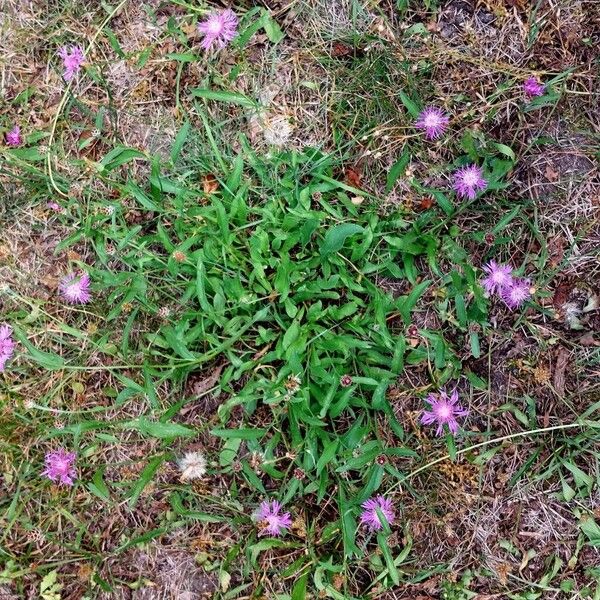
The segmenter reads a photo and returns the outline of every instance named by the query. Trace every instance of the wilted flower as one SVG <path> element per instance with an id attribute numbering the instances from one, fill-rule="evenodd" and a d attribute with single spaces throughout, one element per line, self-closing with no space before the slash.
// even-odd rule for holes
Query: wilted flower
<path id="1" fill-rule="evenodd" d="M 493 260 L 491 260 L 488 264 L 484 265 L 483 269 L 487 275 L 481 282 L 482 285 L 488 294 L 491 294 L 495 292 L 501 292 L 503 288 L 512 284 L 512 268 L 508 265 L 502 265 Z"/>
<path id="2" fill-rule="evenodd" d="M 444 114 L 442 110 L 436 107 L 426 107 L 420 114 L 415 124 L 416 128 L 423 130 L 427 139 L 433 140 L 438 138 L 443 134 L 447 127 L 449 122 L 449 117 Z"/>
<path id="3" fill-rule="evenodd" d="M 281 147 L 285 146 L 288 143 L 293 130 L 292 126 L 287 118 L 283 116 L 276 116 L 274 117 L 266 118 L 262 125 L 264 138 L 267 143 L 274 146 Z"/>
<path id="4" fill-rule="evenodd" d="M 478 190 L 485 190 L 487 186 L 487 182 L 483 177 L 483 172 L 481 168 L 476 165 L 469 165 L 456 171 L 454 175 L 454 188 L 459 197 L 467 198 L 471 200 L 475 199 Z"/>
<path id="5" fill-rule="evenodd" d="M 5 324 L 0 327 L 0 372 L 4 372 L 6 364 L 10 359 L 14 353 L 15 343 L 12 337 L 12 328 L 8 325 Z"/>
<path id="6" fill-rule="evenodd" d="M 278 501 L 275 500 L 271 501 L 263 501 L 260 505 L 255 517 L 259 522 L 260 530 L 260 535 L 269 535 L 278 536 L 283 534 L 291 525 L 291 517 L 289 512 L 281 513 L 282 507 Z"/>
<path id="7" fill-rule="evenodd" d="M 63 61 L 64 72 L 63 73 L 63 78 L 68 82 L 72 80 L 79 72 L 85 61 L 83 50 L 80 46 L 73 45 L 69 46 L 65 46 L 59 49 L 58 55 Z"/>
<path id="8" fill-rule="evenodd" d="M 345 374 L 340 377 L 340 385 L 343 387 L 348 387 L 352 385 L 353 381 L 352 377 L 347 374 Z"/>
<path id="9" fill-rule="evenodd" d="M 45 457 L 45 469 L 42 475 L 53 481 L 63 485 L 72 486 L 76 473 L 74 466 L 76 455 L 74 452 L 68 452 L 63 449 L 57 451 L 47 453 Z"/>
<path id="10" fill-rule="evenodd" d="M 383 524 L 380 519 L 378 511 L 382 514 L 389 525 L 393 523 L 395 519 L 394 509 L 391 500 L 387 499 L 383 496 L 379 495 L 364 502 L 360 505 L 363 509 L 360 520 L 361 524 L 366 525 L 371 531 L 380 530 L 383 528 Z"/>
<path id="11" fill-rule="evenodd" d="M 469 411 L 461 407 L 458 403 L 458 393 L 455 389 L 449 397 L 445 391 L 441 390 L 438 394 L 430 394 L 425 401 L 430 404 L 430 411 L 425 410 L 421 417 L 421 423 L 427 425 L 437 423 L 436 435 L 443 435 L 444 431 L 444 425 L 447 425 L 449 430 L 452 434 L 456 434 L 459 426 L 456 417 L 466 417 Z"/>
<path id="12" fill-rule="evenodd" d="M 22 144 L 22 138 L 19 125 L 15 125 L 13 129 L 6 133 L 6 143 L 10 146 L 18 146 Z"/>
<path id="13" fill-rule="evenodd" d="M 501 297 L 505 304 L 511 309 L 519 308 L 523 303 L 531 297 L 530 286 L 529 280 L 523 279 L 513 279 L 512 283 L 501 290 Z"/>
<path id="14" fill-rule="evenodd" d="M 88 273 L 83 273 L 79 275 L 75 273 L 72 273 L 63 278 L 59 286 L 60 293 L 66 301 L 75 304 L 83 304 L 87 303 L 91 300 L 90 285 L 90 279 Z"/>
<path id="15" fill-rule="evenodd" d="M 198 29 L 200 33 L 204 34 L 204 38 L 200 44 L 205 50 L 209 50 L 215 45 L 222 49 L 231 41 L 234 39 L 237 34 L 238 19 L 235 13 L 230 9 L 220 10 L 209 15 L 206 20 L 198 24 Z"/>
<path id="16" fill-rule="evenodd" d="M 541 84 L 535 77 L 531 76 L 523 84 L 523 89 L 526 95 L 530 98 L 543 95 L 545 91 L 545 85 Z"/>
<path id="17" fill-rule="evenodd" d="M 197 479 L 203 477 L 206 473 L 206 460 L 204 456 L 201 452 L 187 452 L 184 457 L 179 460 L 179 467 L 181 471 L 181 481 Z"/>
<path id="18" fill-rule="evenodd" d="M 179 250 L 175 250 L 172 254 L 172 258 L 177 262 L 182 263 L 186 261 L 187 260 L 187 256 L 183 251 Z"/>

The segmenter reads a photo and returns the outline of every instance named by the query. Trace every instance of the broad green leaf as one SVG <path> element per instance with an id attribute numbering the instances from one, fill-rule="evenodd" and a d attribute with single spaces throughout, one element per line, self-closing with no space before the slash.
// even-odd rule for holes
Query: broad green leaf
<path id="1" fill-rule="evenodd" d="M 350 223 L 344 223 L 331 227 L 327 232 L 321 246 L 320 252 L 322 256 L 328 256 L 328 255 L 338 251 L 342 248 L 347 238 L 355 234 L 364 232 L 364 228 L 356 224 Z"/>
<path id="2" fill-rule="evenodd" d="M 209 100 L 213 100 L 231 104 L 239 105 L 249 109 L 257 109 L 258 107 L 256 102 L 242 94 L 227 91 L 203 89 L 199 88 L 195 88 L 191 90 L 193 96 L 203 98 Z"/>

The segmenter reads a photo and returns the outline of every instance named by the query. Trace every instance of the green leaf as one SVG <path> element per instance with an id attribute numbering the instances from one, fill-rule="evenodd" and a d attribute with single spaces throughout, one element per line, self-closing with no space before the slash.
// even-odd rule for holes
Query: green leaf
<path id="1" fill-rule="evenodd" d="M 118 146 L 112 150 L 101 160 L 100 165 L 103 166 L 105 171 L 111 171 L 128 162 L 137 158 L 147 159 L 146 155 L 141 151 L 128 147 Z"/>
<path id="2" fill-rule="evenodd" d="M 409 113 L 412 117 L 417 118 L 421 111 L 417 105 L 406 93 L 399 89 L 398 93 L 403 104 Z"/>
<path id="3" fill-rule="evenodd" d="M 171 160 L 174 164 L 179 157 L 179 156 L 187 138 L 191 127 L 190 121 L 185 121 L 183 125 L 177 135 L 174 141 L 171 151 Z"/>
<path id="4" fill-rule="evenodd" d="M 159 467 L 166 460 L 166 455 L 163 454 L 155 457 L 148 463 L 142 472 L 137 482 L 135 483 L 130 492 L 128 501 L 128 505 L 131 509 L 136 505 L 139 498 L 144 489 L 152 479 Z"/>
<path id="5" fill-rule="evenodd" d="M 388 193 L 392 190 L 396 182 L 401 175 L 405 173 L 407 167 L 411 159 L 411 155 L 408 150 L 404 150 L 399 160 L 394 163 L 387 174 L 387 178 L 385 192 Z"/>
<path id="6" fill-rule="evenodd" d="M 233 92 L 225 91 L 196 88 L 192 89 L 192 96 L 203 98 L 209 100 L 213 100 L 242 106 L 249 109 L 257 109 L 258 107 L 257 103 L 251 99 L 241 94 Z"/>
<path id="7" fill-rule="evenodd" d="M 179 437 L 191 437 L 195 435 L 195 431 L 182 425 L 175 423 L 167 423 L 151 421 L 142 415 L 135 421 L 130 421 L 124 424 L 124 428 L 136 430 L 145 435 L 160 439 L 169 439 Z"/>
<path id="8" fill-rule="evenodd" d="M 306 572 L 297 580 L 292 589 L 291 600 L 306 600 L 307 585 L 309 572 Z"/>
<path id="9" fill-rule="evenodd" d="M 25 335 L 17 326 L 13 328 L 15 338 L 28 350 L 28 355 L 31 359 L 39 364 L 46 369 L 51 370 L 59 370 L 65 366 L 65 362 L 63 358 L 58 355 L 38 350 L 33 344 L 31 344 Z"/>
<path id="10" fill-rule="evenodd" d="M 262 26 L 269 40 L 270 41 L 275 44 L 282 40 L 284 36 L 284 34 L 281 29 L 277 22 L 273 19 L 268 11 L 265 11 L 262 18 Z"/>
<path id="11" fill-rule="evenodd" d="M 600 547 L 600 526 L 596 522 L 592 516 L 586 514 L 581 517 L 579 522 L 579 526 L 581 530 L 585 535 L 588 539 L 591 546 Z"/>
<path id="12" fill-rule="evenodd" d="M 343 223 L 335 226 L 329 229 L 326 234 L 320 249 L 321 256 L 328 256 L 328 255 L 338 251 L 342 248 L 347 238 L 355 234 L 364 232 L 364 228 L 356 224 L 350 223 Z"/>
<path id="13" fill-rule="evenodd" d="M 248 428 L 242 428 L 238 429 L 215 429 L 211 430 L 211 434 L 215 436 L 227 439 L 230 438 L 234 438 L 242 440 L 246 440 L 259 439 L 266 435 L 267 430 L 263 428 L 250 429 Z"/>

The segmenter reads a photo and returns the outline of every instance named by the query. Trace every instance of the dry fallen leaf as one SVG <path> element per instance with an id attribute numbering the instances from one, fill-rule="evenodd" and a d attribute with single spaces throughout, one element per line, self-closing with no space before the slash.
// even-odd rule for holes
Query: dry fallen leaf
<path id="1" fill-rule="evenodd" d="M 218 181 L 214 175 L 210 173 L 207 174 L 202 177 L 203 190 L 205 194 L 211 194 L 217 192 L 219 188 L 219 184 Z"/>

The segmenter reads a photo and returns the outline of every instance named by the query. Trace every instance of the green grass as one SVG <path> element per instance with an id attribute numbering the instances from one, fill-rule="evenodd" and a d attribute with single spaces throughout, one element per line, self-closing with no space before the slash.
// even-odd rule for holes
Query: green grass
<path id="1" fill-rule="evenodd" d="M 199 17 L 196 6 L 177 1 L 179 12 L 160 22 L 165 29 L 145 47 L 128 55 L 120 46 L 122 31 L 101 29 L 108 11 L 94 13 L 98 42 L 84 78 L 91 86 L 66 89 L 53 139 L 47 129 L 26 132 L 26 148 L 0 148 L 4 246 L 0 245 L 0 265 L 7 275 L 0 295 L 1 321 L 13 325 L 19 353 L 0 381 L 2 485 L 0 500 L 0 584 L 19 597 L 117 597 L 125 590 L 199 590 L 203 580 L 215 598 L 393 598 L 425 594 L 460 600 L 487 594 L 522 600 L 557 597 L 600 599 L 598 580 L 598 384 L 588 371 L 598 368 L 598 354 L 558 320 L 552 296 L 583 234 L 557 258 L 543 220 L 544 204 L 519 190 L 519 170 L 543 139 L 543 128 L 552 113 L 569 114 L 573 100 L 567 71 L 555 72 L 551 90 L 534 112 L 520 100 L 517 81 L 525 71 L 488 62 L 475 97 L 470 87 L 455 88 L 440 102 L 455 115 L 450 134 L 439 144 L 425 144 L 412 127 L 416 112 L 437 100 L 441 86 L 436 59 L 450 68 L 465 58 L 430 53 L 426 28 L 410 27 L 391 41 L 361 29 L 341 40 L 354 48 L 350 56 L 330 56 L 331 36 L 299 38 L 310 76 L 328 72 L 318 91 L 323 102 L 313 113 L 331 125 L 317 144 L 267 148 L 248 133 L 265 64 L 282 73 L 277 52 L 290 36 L 279 16 L 257 8 L 247 12 L 230 61 L 200 57 L 184 30 Z M 129 146 L 105 72 L 116 52 L 134 72 L 175 74 L 167 103 L 176 126 L 164 154 Z M 491 258 L 509 262 L 538 289 L 526 308 L 513 312 L 483 295 L 480 267 Z M 437 438 L 418 421 L 425 396 L 442 388 L 457 389 L 470 414 L 460 435 Z M 40 476 L 45 451 L 60 446 L 77 452 L 78 481 L 73 489 L 57 488 Z M 252 514 L 263 499 L 278 499 L 295 520 L 290 532 L 279 540 L 260 536 Z M 451 172 L 473 161 L 483 166 L 490 186 L 482 198 L 461 203 L 449 188 Z M 84 307 L 67 307 L 54 293 L 60 274 L 84 268 L 93 280 L 94 302 Z M 380 493 L 392 499 L 399 519 L 377 535 L 359 527 L 360 503 Z M 208 458 L 208 475 L 192 483 L 180 480 L 176 461 L 188 451 L 201 449 Z M 39 107 L 44 91 L 17 96 L 0 116 L 3 126 Z M 436 7 L 402 3 L 389 16 L 412 25 L 432 19 Z M 253 34 L 265 35 L 269 58 L 256 61 Z M 304 106 L 286 107 L 300 133 Z M 75 8 L 65 4 L 52 15 L 76 19 Z M 44 209 L 50 196 L 62 204 L 60 215 Z M 79 134 L 95 128 L 101 131 L 93 144 Z M 559 348 L 575 358 L 559 368 Z M 360 182 L 348 177 L 348 167 L 360 171 Z M 186 565 L 172 574 L 169 560 Z M 42 148 L 52 139 L 49 162 Z M 58 244 L 42 244 L 50 232 Z M 355 16 L 368 9 L 353 5 Z"/>

